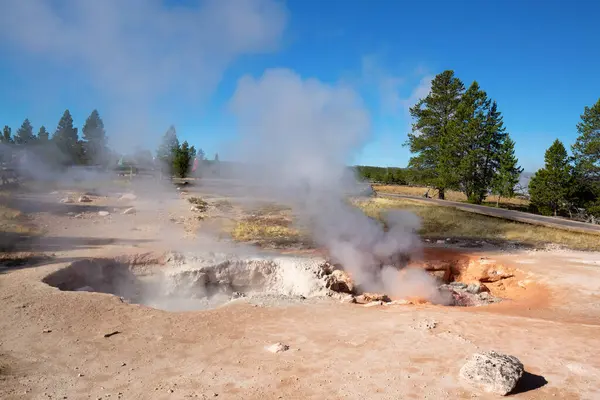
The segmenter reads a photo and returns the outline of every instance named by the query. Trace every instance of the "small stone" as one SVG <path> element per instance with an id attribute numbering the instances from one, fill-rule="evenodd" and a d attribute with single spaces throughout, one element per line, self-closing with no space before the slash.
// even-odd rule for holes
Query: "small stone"
<path id="1" fill-rule="evenodd" d="M 81 218 L 85 215 L 82 213 L 80 213 L 76 215 L 75 214 L 74 218 Z"/>
<path id="2" fill-rule="evenodd" d="M 356 299 L 353 295 L 349 295 L 342 298 L 340 302 L 346 304 L 353 304 L 357 303 Z"/>
<path id="3" fill-rule="evenodd" d="M 85 376 L 81 373 L 80 373 L 76 376 L 81 377 Z"/>
<path id="4" fill-rule="evenodd" d="M 273 353 L 277 353 L 284 352 L 288 350 L 289 350 L 289 346 L 280 342 L 279 342 L 267 347 L 266 346 L 266 350 Z"/>
<path id="5" fill-rule="evenodd" d="M 98 214 L 100 216 L 108 216 L 110 213 L 107 211 L 99 211 Z"/>
<path id="6" fill-rule="evenodd" d="M 136 213 L 136 209 L 133 207 L 129 208 L 128 208 L 122 212 L 126 215 L 130 214 L 134 214 Z"/>
<path id="7" fill-rule="evenodd" d="M 41 332 L 46 333 L 50 333 L 53 331 L 50 329 L 45 329 Z"/>
<path id="8" fill-rule="evenodd" d="M 359 296 L 358 295 L 357 301 L 361 302 L 362 303 L 366 303 L 374 301 L 388 302 L 391 300 L 390 299 L 387 295 L 383 294 L 373 293 L 364 293 Z"/>
<path id="9" fill-rule="evenodd" d="M 83 195 L 79 197 L 78 202 L 82 202 L 80 203 L 86 202 L 90 202 L 92 201 L 91 198 L 90 199 L 87 195 Z"/>
<path id="10" fill-rule="evenodd" d="M 380 301 L 374 301 L 364 304 L 364 307 L 369 307 L 380 306 L 384 304 L 384 302 Z"/>
<path id="11" fill-rule="evenodd" d="M 62 203 L 73 203 L 74 201 L 73 199 L 69 197 L 66 197 L 62 199 L 59 201 Z"/>
<path id="12" fill-rule="evenodd" d="M 492 393 L 504 396 L 511 392 L 516 386 L 524 371 L 523 365 L 516 357 L 502 354 L 493 351 L 482 353 L 475 353 L 460 370 L 460 377 L 472 386 L 485 392 Z"/>
<path id="13" fill-rule="evenodd" d="M 437 240 L 436 243 L 439 244 L 445 244 L 445 241 L 443 240 Z"/>
<path id="14" fill-rule="evenodd" d="M 486 286 L 480 283 L 471 283 L 473 284 L 469 284 L 466 288 L 466 291 L 472 294 L 480 294 L 478 293 L 489 291 Z"/>

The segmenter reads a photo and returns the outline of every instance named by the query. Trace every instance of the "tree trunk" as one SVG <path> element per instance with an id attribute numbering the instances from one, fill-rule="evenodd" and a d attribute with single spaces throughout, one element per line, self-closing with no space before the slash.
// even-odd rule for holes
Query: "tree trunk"
<path id="1" fill-rule="evenodd" d="M 441 200 L 445 200 L 445 189 L 443 188 L 438 188 L 438 198 Z"/>
<path id="2" fill-rule="evenodd" d="M 502 196 L 498 195 L 496 205 L 497 208 L 499 208 L 500 197 Z"/>

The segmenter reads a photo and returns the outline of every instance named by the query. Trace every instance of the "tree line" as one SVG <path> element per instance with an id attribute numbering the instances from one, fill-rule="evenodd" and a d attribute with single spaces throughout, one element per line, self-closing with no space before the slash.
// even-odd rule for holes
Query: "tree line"
<path id="1" fill-rule="evenodd" d="M 8 163 L 17 152 L 13 150 L 26 149 L 48 163 L 55 163 L 63 166 L 86 165 L 94 165 L 104 167 L 112 166 L 126 170 L 142 168 L 149 168 L 154 169 L 158 163 L 162 171 L 181 177 L 186 177 L 197 164 L 197 171 L 208 164 L 214 164 L 220 160 L 217 153 L 213 161 L 206 160 L 205 154 L 201 148 L 197 150 L 186 141 L 180 144 L 175 129 L 172 125 L 164 135 L 162 143 L 156 153 L 156 159 L 149 150 L 136 150 L 133 155 L 125 156 L 119 155 L 108 147 L 108 141 L 103 121 L 98 111 L 93 110 L 83 125 L 81 138 L 68 108 L 64 112 L 52 134 L 50 134 L 45 126 L 41 126 L 36 135 L 29 119 L 25 119 L 14 135 L 10 126 L 4 126 L 0 138 L 0 142 L 3 146 L 0 152 L 0 162 Z"/>
<path id="2" fill-rule="evenodd" d="M 94 164 L 104 164 L 108 155 L 107 138 L 103 123 L 97 110 L 93 110 L 86 120 L 82 130 L 82 139 L 79 138 L 78 129 L 73 124 L 73 118 L 67 108 L 61 117 L 53 134 L 51 136 L 45 126 L 41 126 L 36 135 L 29 119 L 25 119 L 13 136 L 11 127 L 4 126 L 0 142 L 6 146 L 24 148 L 34 151 L 41 155 L 52 146 L 59 151 L 58 162 L 63 165 Z M 8 151 L 2 151 L 3 162 L 7 161 Z"/>
<path id="3" fill-rule="evenodd" d="M 567 215 L 572 217 L 574 212 L 579 214 L 583 210 L 585 219 L 600 218 L 600 213 L 600 99 L 590 107 L 585 107 L 576 128 L 578 135 L 575 142 L 571 147 L 572 154 L 570 157 L 563 143 L 557 138 L 545 153 L 545 165 L 534 174 L 529 184 L 529 190 L 532 205 L 537 212 L 547 215 Z"/>

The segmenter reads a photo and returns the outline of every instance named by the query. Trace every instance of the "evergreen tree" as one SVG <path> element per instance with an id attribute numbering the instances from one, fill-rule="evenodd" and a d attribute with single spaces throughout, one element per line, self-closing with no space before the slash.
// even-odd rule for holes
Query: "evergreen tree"
<path id="1" fill-rule="evenodd" d="M 180 147 L 175 128 L 175 127 L 171 125 L 163 137 L 162 141 L 157 151 L 157 158 L 162 165 L 160 169 L 164 172 L 173 173 L 174 160 Z"/>
<path id="2" fill-rule="evenodd" d="M 49 134 L 45 127 L 45 126 L 42 125 L 39 130 L 38 134 L 37 135 L 37 140 L 41 143 L 47 143 L 49 140 Z"/>
<path id="3" fill-rule="evenodd" d="M 215 163 L 219 162 L 219 157 L 218 153 L 215 153 L 214 160 Z"/>
<path id="4" fill-rule="evenodd" d="M 3 129 L 3 131 L 0 141 L 3 144 L 9 144 L 13 143 L 12 132 L 11 134 L 11 129 L 9 126 L 5 125 Z"/>
<path id="5" fill-rule="evenodd" d="M 106 162 L 107 150 L 107 140 L 103 122 L 97 110 L 93 110 L 89 117 L 87 118 L 82 130 L 83 138 L 83 147 L 87 161 L 93 164 L 103 164 Z"/>
<path id="6" fill-rule="evenodd" d="M 523 170 L 518 164 L 518 160 L 515 155 L 514 146 L 514 142 L 509 136 L 504 141 L 498 153 L 498 168 L 492 182 L 492 192 L 498 196 L 496 204 L 498 208 L 501 197 L 507 198 L 511 198 L 515 196 L 515 188 L 519 181 L 520 176 Z"/>
<path id="7" fill-rule="evenodd" d="M 35 139 L 33 132 L 33 128 L 29 120 L 25 119 L 21 126 L 17 131 L 14 139 L 16 144 L 25 145 L 32 143 Z"/>
<path id="8" fill-rule="evenodd" d="M 205 153 L 200 147 L 197 152 L 197 157 L 200 163 L 206 159 L 205 154 Z"/>
<path id="9" fill-rule="evenodd" d="M 65 158 L 64 161 L 67 165 L 78 164 L 81 160 L 81 152 L 82 154 L 81 144 L 78 138 L 78 129 L 73 126 L 73 120 L 68 108 L 63 114 L 58 124 L 55 132 L 52 138 L 52 140 L 63 154 Z"/>
<path id="10" fill-rule="evenodd" d="M 571 167 L 569 163 L 569 159 L 564 145 L 557 139 L 547 150 L 545 154 L 545 166 L 534 174 L 529 184 L 529 190 L 531 198 L 531 203 L 542 213 L 548 215 L 553 214 L 556 216 L 558 212 L 568 207 L 569 203 L 569 195 L 572 191 Z"/>
<path id="11" fill-rule="evenodd" d="M 453 187 L 456 183 L 454 172 L 458 161 L 454 155 L 451 147 L 454 142 L 450 136 L 449 128 L 459 106 L 464 90 L 464 85 L 454 74 L 453 70 L 449 70 L 437 75 L 432 81 L 431 91 L 425 98 L 418 101 L 410 110 L 410 114 L 415 120 L 412 126 L 412 132 L 408 134 L 408 144 L 411 152 L 417 154 L 409 160 L 409 167 L 418 171 L 423 183 L 435 187 L 439 192 L 439 198 L 443 199 L 445 189 Z"/>
<path id="12" fill-rule="evenodd" d="M 572 147 L 573 155 L 575 166 L 575 178 L 577 181 L 578 190 L 577 195 L 579 204 L 585 207 L 587 212 L 596 216 L 600 216 L 600 99 L 591 107 L 584 107 L 584 113 L 580 116 L 581 120 L 577 125 L 578 136 L 575 143 Z"/>
<path id="13" fill-rule="evenodd" d="M 173 163 L 174 172 L 178 177 L 183 178 L 187 177 L 191 167 L 193 161 L 196 156 L 196 151 L 193 145 L 191 148 L 186 140 L 181 145 L 176 151 Z"/>
<path id="14" fill-rule="evenodd" d="M 477 82 L 473 82 L 462 98 L 455 115 L 449 125 L 449 133 L 446 139 L 447 164 L 451 166 L 452 181 L 465 193 L 469 201 L 479 203 L 486 192 L 486 179 L 484 166 L 486 159 L 489 139 L 486 130 L 487 112 L 490 106 L 490 101 L 485 92 L 481 90 Z"/>

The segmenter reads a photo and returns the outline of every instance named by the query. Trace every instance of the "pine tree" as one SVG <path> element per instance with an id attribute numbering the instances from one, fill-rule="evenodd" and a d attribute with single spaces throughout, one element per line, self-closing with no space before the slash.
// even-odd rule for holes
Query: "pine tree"
<path id="1" fill-rule="evenodd" d="M 37 140 L 41 143 L 47 143 L 49 140 L 49 134 L 45 127 L 45 126 L 42 125 L 39 130 L 37 136 Z"/>
<path id="2" fill-rule="evenodd" d="M 580 116 L 581 121 L 577 125 L 578 136 L 575 143 L 572 147 L 573 155 L 575 166 L 575 175 L 578 186 L 578 191 L 577 195 L 579 204 L 585 207 L 587 212 L 596 216 L 600 216 L 600 99 L 591 107 L 584 107 L 584 113 Z"/>
<path id="3" fill-rule="evenodd" d="M 11 129 L 9 126 L 5 125 L 3 129 L 3 131 L 0 141 L 3 144 L 9 144 L 13 143 L 12 132 L 11 134 Z"/>
<path id="4" fill-rule="evenodd" d="M 485 92 L 481 90 L 477 82 L 473 82 L 463 96 L 452 121 L 450 121 L 446 147 L 448 154 L 446 163 L 451 167 L 449 173 L 453 173 L 453 180 L 466 195 L 470 202 L 480 203 L 486 189 L 486 177 L 484 173 L 484 167 L 488 143 L 486 128 L 486 113 L 490 106 L 490 101 Z"/>
<path id="5" fill-rule="evenodd" d="M 518 160 L 515 155 L 514 146 L 514 141 L 509 137 L 507 137 L 502 144 L 497 156 L 498 160 L 498 168 L 492 182 L 492 192 L 498 196 L 496 204 L 498 208 L 501 197 L 507 198 L 511 198 L 515 196 L 515 188 L 519 181 L 523 169 L 518 164 Z"/>
<path id="6" fill-rule="evenodd" d="M 431 185 L 439 190 L 439 198 L 443 200 L 446 189 L 454 187 L 456 183 L 454 171 L 458 161 L 452 151 L 452 146 L 454 142 L 450 136 L 449 127 L 460 103 L 464 90 L 464 84 L 454 75 L 454 71 L 447 70 L 436 76 L 432 81 L 431 91 L 425 98 L 418 101 L 410 110 L 411 117 L 415 119 L 412 128 L 412 132 L 408 134 L 408 144 L 411 152 L 417 154 L 409 160 L 409 166 L 417 172 L 424 184 Z"/>
<path id="7" fill-rule="evenodd" d="M 195 146 L 189 147 L 188 141 L 184 141 L 175 153 L 175 156 L 173 162 L 174 171 L 177 176 L 181 178 L 186 178 L 192 165 L 193 160 L 196 156 L 196 151 L 194 147 Z"/>
<path id="8" fill-rule="evenodd" d="M 197 152 L 197 157 L 200 162 L 204 161 L 206 158 L 205 153 L 200 147 Z"/>
<path id="9" fill-rule="evenodd" d="M 565 148 L 561 141 L 557 139 L 547 150 L 545 154 L 545 166 L 534 174 L 529 184 L 529 190 L 532 204 L 537 207 L 540 212 L 547 215 L 552 214 L 556 215 L 563 209 L 567 208 L 569 201 L 569 195 L 572 191 L 571 167 L 569 163 L 569 159 Z"/>
<path id="10" fill-rule="evenodd" d="M 107 157 L 107 140 L 103 122 L 97 110 L 93 110 L 89 117 L 87 118 L 82 130 L 83 138 L 83 147 L 87 161 L 93 164 L 105 164 Z"/>
<path id="11" fill-rule="evenodd" d="M 29 120 L 25 119 L 21 126 L 17 131 L 14 139 L 16 144 L 23 145 L 31 144 L 35 139 L 33 132 L 33 128 Z"/>
<path id="12" fill-rule="evenodd" d="M 219 162 L 219 157 L 218 153 L 215 153 L 214 160 L 215 163 Z"/>
<path id="13" fill-rule="evenodd" d="M 165 172 L 172 173 L 173 171 L 174 160 L 180 147 L 175 128 L 175 127 L 171 125 L 163 137 L 162 141 L 157 151 L 157 158 L 161 164 L 161 171 Z"/>
<path id="14" fill-rule="evenodd" d="M 55 132 L 52 138 L 52 140 L 63 154 L 65 158 L 65 164 L 70 165 L 81 162 L 81 144 L 78 139 L 78 130 L 73 125 L 73 120 L 68 108 L 63 114 L 58 124 Z"/>

